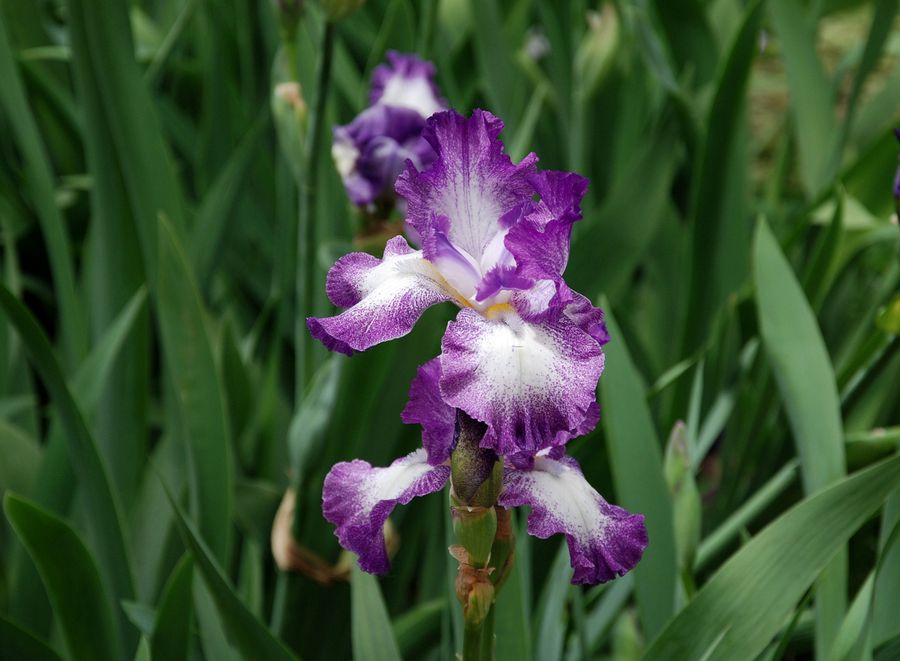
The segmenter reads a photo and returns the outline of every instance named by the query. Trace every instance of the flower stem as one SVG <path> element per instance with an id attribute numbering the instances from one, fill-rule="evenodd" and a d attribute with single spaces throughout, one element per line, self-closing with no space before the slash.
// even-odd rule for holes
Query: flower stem
<path id="1" fill-rule="evenodd" d="M 464 631 L 464 639 L 462 661 L 481 661 L 482 657 L 482 632 L 484 623 L 474 624 L 466 621 Z"/>
<path id="2" fill-rule="evenodd" d="M 325 111 L 330 88 L 335 38 L 335 24 L 329 21 L 325 23 L 317 85 L 315 105 L 310 116 L 309 132 L 304 159 L 303 179 L 299 192 L 299 218 L 297 259 L 297 294 L 299 298 L 295 331 L 296 370 L 295 375 L 296 402 L 301 401 L 312 370 L 310 355 L 311 340 L 306 330 L 305 315 L 314 313 L 314 298 L 316 227 L 315 219 L 319 169 L 317 161 L 321 147 Z"/>
<path id="3" fill-rule="evenodd" d="M 482 661 L 492 661 L 494 654 L 494 627 L 496 607 L 494 604 L 491 608 L 483 624 L 481 634 L 481 646 L 479 659 Z"/>

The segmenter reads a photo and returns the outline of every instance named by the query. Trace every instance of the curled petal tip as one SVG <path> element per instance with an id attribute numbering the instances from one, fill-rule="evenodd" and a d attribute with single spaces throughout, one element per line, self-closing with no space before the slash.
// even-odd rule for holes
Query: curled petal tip
<path id="1" fill-rule="evenodd" d="M 554 459 L 547 456 L 537 456 L 531 469 L 509 467 L 506 473 L 503 491 L 498 502 L 504 506 L 529 505 L 532 509 L 528 522 L 528 533 L 544 539 L 555 534 L 565 534 L 574 572 L 572 582 L 578 584 L 595 584 L 609 581 L 628 572 L 639 562 L 648 543 L 648 538 L 643 515 L 630 513 L 620 507 L 607 503 L 584 478 L 577 463 L 569 457 Z"/>

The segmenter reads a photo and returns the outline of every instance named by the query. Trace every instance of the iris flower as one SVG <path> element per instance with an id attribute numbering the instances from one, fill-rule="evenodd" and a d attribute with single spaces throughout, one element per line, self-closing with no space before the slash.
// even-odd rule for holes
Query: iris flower
<path id="1" fill-rule="evenodd" d="M 427 167 L 434 159 L 435 155 L 431 147 L 421 136 L 427 117 L 446 107 L 434 81 L 435 71 L 433 65 L 413 56 L 389 50 L 386 63 L 378 66 L 373 73 L 369 107 L 347 125 L 335 127 L 333 134 L 332 155 L 349 197 L 354 204 L 365 208 L 380 199 L 392 197 L 394 183 L 408 159 L 419 168 Z"/>
<path id="2" fill-rule="evenodd" d="M 451 110 L 434 114 L 422 134 L 438 157 L 428 170 L 408 162 L 395 187 L 408 202 L 407 222 L 421 238 L 421 249 L 412 248 L 401 235 L 388 241 L 382 260 L 361 252 L 341 257 L 328 273 L 326 288 L 332 303 L 347 310 L 333 317 L 306 319 L 311 333 L 331 350 L 349 354 L 407 334 L 428 306 L 451 301 L 461 309 L 442 337 L 441 354 L 418 369 L 402 419 L 423 427 L 423 447 L 381 469 L 359 460 L 337 464 L 324 480 L 323 509 L 342 545 L 358 554 L 362 569 L 380 574 L 390 569 L 381 527 L 395 506 L 441 489 L 449 478 L 458 409 L 486 426 L 480 447 L 494 451 L 504 462 L 503 487 L 497 502 L 502 507 L 531 506 L 527 532 L 543 539 L 558 533 L 566 535 L 576 584 L 605 582 L 630 570 L 639 560 L 648 541 L 643 517 L 606 502 L 586 481 L 575 459 L 565 455 L 566 442 L 593 429 L 600 417 L 595 390 L 605 362 L 601 346 L 609 340 L 601 311 L 567 286 L 563 278 L 573 224 L 581 218 L 580 205 L 588 181 L 574 173 L 537 170 L 534 153 L 515 164 L 503 153 L 501 119 L 478 109 L 468 119 Z"/>

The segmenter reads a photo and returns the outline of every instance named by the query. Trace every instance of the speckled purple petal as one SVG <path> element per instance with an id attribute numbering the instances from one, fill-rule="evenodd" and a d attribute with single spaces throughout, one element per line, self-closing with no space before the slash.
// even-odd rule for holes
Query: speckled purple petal
<path id="1" fill-rule="evenodd" d="M 572 584 L 595 584 L 609 581 L 628 572 L 639 562 L 648 543 L 648 538 L 643 515 L 630 513 L 620 507 L 607 503 L 585 479 L 576 461 L 568 456 L 557 460 L 540 456 L 535 458 L 533 470 L 524 470 L 508 467 L 504 475 L 504 487 L 497 502 L 504 507 L 529 505 L 532 509 L 528 519 L 527 531 L 532 535 L 544 539 L 556 534 L 565 534 L 574 571 Z"/>
<path id="2" fill-rule="evenodd" d="M 410 164 L 397 180 L 396 189 L 408 202 L 407 220 L 424 236 L 434 217 L 449 218 L 448 236 L 451 242 L 478 261 L 484 249 L 502 227 L 500 220 L 512 208 L 530 199 L 534 191 L 528 177 L 534 172 L 535 157 L 532 153 L 515 166 L 503 152 L 503 146 L 498 136 L 503 126 L 502 120 L 485 111 L 476 109 L 468 119 L 451 110 L 433 115 L 426 124 L 423 136 L 439 155 L 431 167 L 423 173 Z"/>
<path id="3" fill-rule="evenodd" d="M 486 423 L 489 427 L 482 444 L 504 455 L 522 452 L 533 454 L 571 438 L 571 434 L 582 427 L 595 402 L 595 389 L 604 364 L 603 352 L 596 340 L 565 317 L 536 324 L 523 321 L 510 306 L 504 306 L 488 318 L 468 308 L 461 310 L 455 321 L 449 324 L 442 343 L 440 388 L 444 400 L 449 405 L 463 410 L 471 417 Z"/>
<path id="4" fill-rule="evenodd" d="M 438 491 L 446 484 L 451 470 L 446 466 L 433 466 L 428 463 L 425 450 L 421 449 L 393 462 L 388 468 L 376 468 L 361 460 L 337 463 L 325 477 L 323 492 L 323 512 L 326 519 L 337 527 L 335 533 L 343 547 L 357 554 L 359 566 L 367 572 L 381 574 L 391 569 L 383 534 L 383 525 L 396 505 L 409 503 L 413 498 Z"/>
<path id="5" fill-rule="evenodd" d="M 430 62 L 424 61 L 414 55 L 388 51 L 386 55 L 387 62 L 376 67 L 373 72 L 370 96 L 370 103 L 388 105 L 413 109 L 425 118 L 447 107 L 435 82 L 435 67 Z"/>
<path id="6" fill-rule="evenodd" d="M 421 425 L 423 445 L 428 454 L 429 464 L 437 465 L 449 459 L 453 443 L 456 418 L 456 411 L 443 401 L 439 387 L 440 373 L 440 358 L 436 357 L 418 368 L 417 374 L 410 387 L 409 400 L 401 415 L 404 423 Z"/>
<path id="7" fill-rule="evenodd" d="M 362 351 L 376 344 L 407 334 L 427 307 L 451 298 L 435 268 L 422 257 L 421 251 L 413 251 L 403 237 L 397 236 L 388 241 L 382 261 L 365 253 L 351 253 L 338 260 L 328 273 L 326 288 L 329 298 L 335 305 L 350 308 L 339 315 L 325 318 L 307 317 L 307 324 L 312 335 L 331 350 L 351 355 L 355 351 Z"/>

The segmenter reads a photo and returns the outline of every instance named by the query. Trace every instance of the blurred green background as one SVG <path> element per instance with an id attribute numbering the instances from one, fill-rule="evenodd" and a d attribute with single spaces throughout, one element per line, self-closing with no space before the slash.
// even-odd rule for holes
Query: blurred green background
<path id="1" fill-rule="evenodd" d="M 390 48 L 433 60 L 447 102 L 463 114 L 481 106 L 504 118 L 506 150 L 516 159 L 534 150 L 545 168 L 575 170 L 591 180 L 565 278 L 608 311 L 612 336 L 600 389 L 603 417 L 597 431 L 570 444 L 590 481 L 611 501 L 646 515 L 651 545 L 637 570 L 606 587 L 572 587 L 565 543 L 527 537 L 520 511 L 516 570 L 497 603 L 497 659 L 900 659 L 900 463 L 899 233 L 891 188 L 899 149 L 891 131 L 900 119 L 900 26 L 897 0 L 655 0 L 369 0 L 363 3 L 231 0 L 0 0 L 0 490 L 6 493 L 0 533 L 0 657 L 7 659 L 454 659 L 462 643 L 444 495 L 433 495 L 394 512 L 394 570 L 378 581 L 354 570 L 321 515 L 322 477 L 336 461 L 359 457 L 380 465 L 419 444 L 419 430 L 399 421 L 416 366 L 436 355 L 450 306 L 430 310 L 409 337 L 352 357 L 330 356 L 305 333 L 304 316 L 329 313 L 323 279 L 333 260 L 356 245 L 378 253 L 385 236 L 361 224 L 330 161 L 330 131 L 366 107 L 369 74 Z"/>

